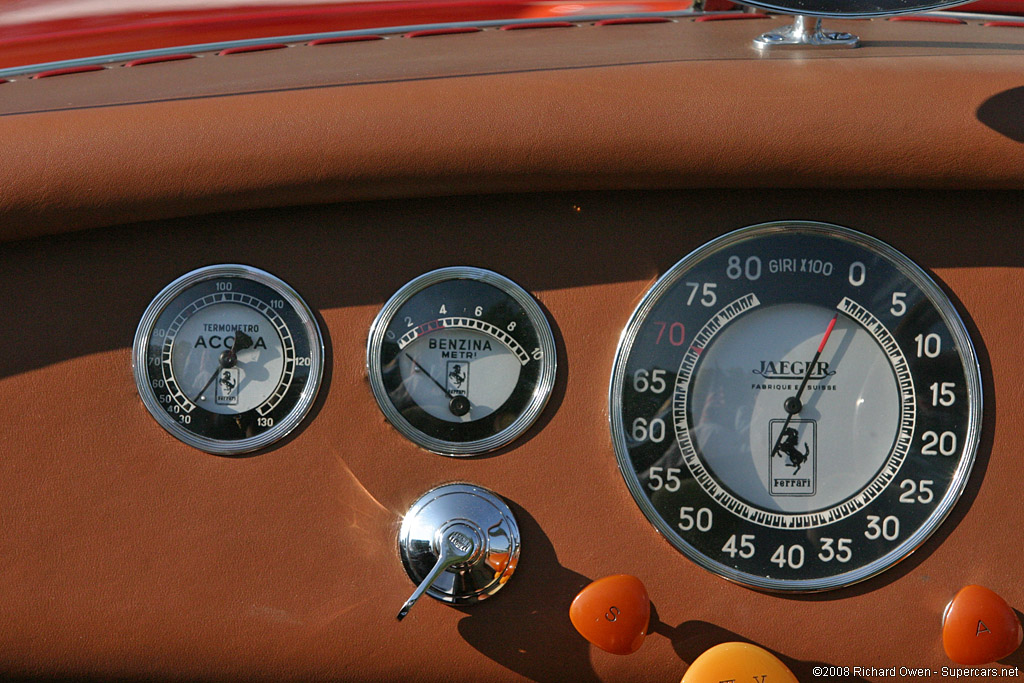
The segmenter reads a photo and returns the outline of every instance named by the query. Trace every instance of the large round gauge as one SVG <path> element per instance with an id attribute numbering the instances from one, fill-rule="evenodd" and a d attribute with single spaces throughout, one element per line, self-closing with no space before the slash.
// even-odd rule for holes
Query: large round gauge
<path id="1" fill-rule="evenodd" d="M 610 396 L 612 433 L 620 469 L 641 510 L 670 542 L 696 563 L 733 581 L 766 590 L 815 591 L 845 586 L 884 571 L 917 548 L 942 522 L 964 489 L 977 449 L 982 408 L 979 366 L 971 341 L 950 300 L 923 271 L 901 253 L 874 238 L 840 227 L 810 222 L 785 222 L 755 226 L 730 233 L 696 250 L 669 270 L 645 296 L 623 332 L 614 366 Z"/>
<path id="2" fill-rule="evenodd" d="M 253 451 L 277 441 L 296 427 L 310 409 L 319 388 L 323 365 L 323 345 L 318 326 L 310 309 L 291 287 L 269 273 L 243 265 L 217 265 L 194 270 L 169 284 L 147 308 L 137 330 L 133 350 L 134 375 L 141 398 L 158 423 L 183 442 L 213 454 L 235 454 Z"/>
<path id="3" fill-rule="evenodd" d="M 372 324 L 367 349 L 367 369 L 374 394 L 387 419 L 405 436 L 426 449 L 446 455 L 469 455 L 497 449 L 523 434 L 542 412 L 554 384 L 556 364 L 554 340 L 546 318 L 533 297 L 509 279 L 490 271 L 467 267 L 450 267 L 426 273 L 405 285 L 387 302 Z"/>

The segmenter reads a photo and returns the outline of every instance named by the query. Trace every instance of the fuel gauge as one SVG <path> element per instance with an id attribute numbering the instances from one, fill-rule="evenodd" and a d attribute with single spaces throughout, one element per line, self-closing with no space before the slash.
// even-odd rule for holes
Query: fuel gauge
<path id="1" fill-rule="evenodd" d="M 375 397 L 388 420 L 409 439 L 428 450 L 448 455 L 470 455 L 497 449 L 523 434 L 542 412 L 554 383 L 556 363 L 554 341 L 548 322 L 536 301 L 513 281 L 490 271 L 467 267 L 452 267 L 426 273 L 403 286 L 385 305 L 371 326 L 367 355 L 368 372 Z"/>

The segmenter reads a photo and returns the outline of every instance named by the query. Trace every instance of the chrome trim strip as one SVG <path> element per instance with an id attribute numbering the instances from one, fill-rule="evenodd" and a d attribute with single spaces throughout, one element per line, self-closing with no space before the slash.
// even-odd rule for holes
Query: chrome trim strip
<path id="1" fill-rule="evenodd" d="M 925 13 L 931 15 L 961 19 L 965 21 L 981 22 L 998 21 L 1013 21 L 1024 22 L 1024 15 L 1013 15 L 985 14 L 947 10 L 940 13 Z"/>
<path id="2" fill-rule="evenodd" d="M 255 46 L 271 43 L 297 44 L 325 39 L 374 35 L 389 37 L 419 31 L 473 27 L 485 29 L 499 28 L 503 26 L 527 23 L 589 23 L 609 19 L 653 17 L 677 18 L 702 15 L 731 14 L 736 12 L 719 12 L 701 13 L 683 11 L 671 12 L 627 13 L 543 19 L 516 18 L 518 19 L 442 23 L 398 26 L 375 29 L 363 29 L 280 36 L 270 36 L 259 38 L 189 45 L 104 55 L 100 56 L 50 62 L 0 69 L 0 78 L 8 78 L 58 69 L 97 65 L 104 66 L 146 58 L 167 56 L 187 53 L 192 54 L 217 52 L 224 49 Z"/>
<path id="3" fill-rule="evenodd" d="M 490 29 L 521 23 L 558 23 L 568 21 L 574 23 L 589 23 L 609 19 L 660 17 L 672 19 L 735 14 L 735 11 L 705 12 L 688 10 L 677 12 L 628 13 L 542 19 L 517 19 L 442 23 L 398 26 L 375 29 L 360 29 L 285 36 L 270 36 L 261 38 L 187 45 L 33 64 L 0 69 L 0 78 L 10 79 L 51 70 L 95 65 L 106 66 L 140 59 L 185 54 L 201 55 L 231 48 L 256 46 L 274 42 L 294 44 L 323 39 L 376 35 L 384 37 L 391 37 L 417 31 L 471 27 Z M 931 12 L 916 12 L 924 16 L 940 16 L 980 22 L 995 21 L 1024 21 L 1024 15 L 975 14 L 966 12 L 942 11 L 941 13 Z"/>

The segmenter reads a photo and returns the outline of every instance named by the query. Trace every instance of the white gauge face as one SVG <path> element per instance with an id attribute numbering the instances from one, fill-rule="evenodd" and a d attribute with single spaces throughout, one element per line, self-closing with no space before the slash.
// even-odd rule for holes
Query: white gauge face
<path id="1" fill-rule="evenodd" d="M 216 265 L 192 271 L 172 282 L 150 303 L 137 329 L 133 351 L 133 367 L 137 387 L 144 404 L 160 425 L 183 442 L 211 453 L 230 454 L 250 452 L 272 444 L 294 429 L 310 409 L 318 391 L 323 368 L 323 343 L 312 311 L 289 286 L 269 273 L 244 265 Z"/>
<path id="2" fill-rule="evenodd" d="M 828 321 L 833 311 L 803 304 L 783 304 L 750 312 L 722 331 L 703 358 L 700 371 L 693 380 L 692 409 L 696 417 L 692 435 L 708 469 L 728 489 L 751 504 L 767 511 L 798 512 L 831 507 L 864 489 L 884 465 L 899 432 L 899 394 L 893 365 L 873 337 L 858 324 L 846 318 L 838 319 L 829 341 L 836 350 L 812 369 L 799 419 L 790 420 L 783 444 L 772 461 L 760 456 L 777 442 L 786 421 L 780 418 L 779 405 L 797 390 L 822 336 L 822 321 Z M 799 455 L 791 462 L 782 451 L 792 449 Z M 857 367 L 857 373 L 839 372 L 845 367 Z"/>
<path id="3" fill-rule="evenodd" d="M 285 346 L 274 324 L 255 308 L 233 303 L 205 305 L 183 323 L 171 341 L 171 367 L 178 386 L 196 405 L 212 412 L 227 415 L 247 412 L 263 405 L 281 385 L 285 364 Z M 222 367 L 221 355 L 234 349 L 236 360 L 230 367 Z"/>
<path id="4" fill-rule="evenodd" d="M 472 267 L 449 267 L 427 273 L 409 282 L 391 297 L 372 324 L 367 347 L 367 368 L 373 393 L 386 417 L 403 435 L 424 448 L 446 455 L 467 455 L 494 450 L 510 442 L 530 427 L 543 410 L 554 384 L 556 364 L 553 335 L 542 310 L 526 291 L 500 274 Z"/>
<path id="5" fill-rule="evenodd" d="M 487 417 L 504 404 L 518 385 L 522 364 L 509 346 L 490 335 L 472 330 L 452 327 L 440 329 L 418 337 L 404 348 L 399 360 L 403 384 L 411 399 L 431 416 L 449 422 L 469 422 Z M 452 411 L 451 403 L 454 396 L 466 397 L 468 412 Z"/>

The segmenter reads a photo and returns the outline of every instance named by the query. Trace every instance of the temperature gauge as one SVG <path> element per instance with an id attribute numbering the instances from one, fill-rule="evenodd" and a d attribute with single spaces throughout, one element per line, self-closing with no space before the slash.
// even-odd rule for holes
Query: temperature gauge
<path id="1" fill-rule="evenodd" d="M 553 337 L 548 322 L 536 301 L 518 285 L 494 272 L 468 267 L 451 267 L 429 272 L 408 283 L 388 301 L 371 326 L 367 355 L 368 371 L 373 392 L 384 414 L 401 433 L 424 448 L 446 455 L 468 455 L 494 450 L 523 434 L 542 412 L 554 383 L 556 363 Z"/>
<path id="2" fill-rule="evenodd" d="M 296 427 L 310 409 L 319 388 L 322 370 L 323 345 L 318 326 L 310 309 L 288 285 L 265 271 L 241 265 L 218 265 L 197 269 L 172 282 L 150 303 L 137 329 L 133 353 L 134 376 L 142 401 L 158 423 L 183 442 L 211 453 L 234 454 L 256 450 L 275 442 Z"/>

